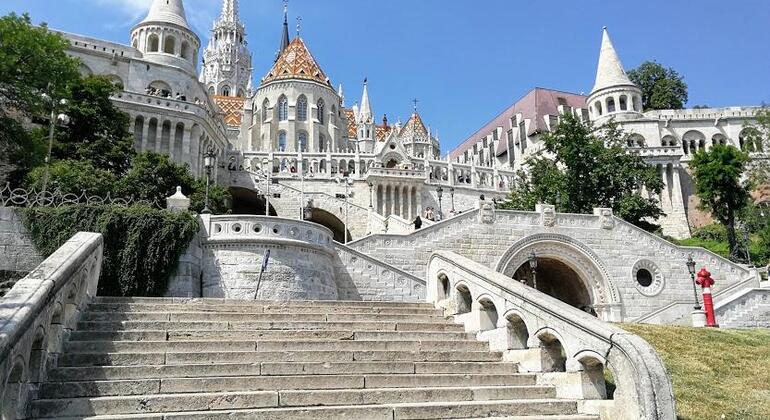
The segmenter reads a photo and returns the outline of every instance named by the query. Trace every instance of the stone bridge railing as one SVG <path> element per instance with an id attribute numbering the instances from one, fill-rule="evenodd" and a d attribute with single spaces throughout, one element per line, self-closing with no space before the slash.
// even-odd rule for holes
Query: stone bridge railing
<path id="1" fill-rule="evenodd" d="M 584 410 L 608 419 L 632 419 L 667 420 L 676 418 L 672 386 L 662 361 L 649 344 L 639 337 L 595 318 L 590 315 L 526 286 L 471 260 L 451 252 L 437 251 L 431 257 L 428 269 L 427 300 L 444 309 L 447 315 L 454 315 L 456 321 L 463 323 L 469 332 L 477 332 L 480 339 L 489 341 L 491 349 L 504 352 L 506 360 L 519 362 L 521 371 L 564 372 L 560 383 L 564 386 L 564 376 L 573 379 L 566 395 L 562 392 L 560 396 L 588 400 L 601 400 L 607 397 L 604 376 L 605 367 L 612 372 L 617 388 L 612 401 L 599 401 L 595 404 L 582 404 Z"/>
<path id="2" fill-rule="evenodd" d="M 337 275 L 337 285 L 339 298 L 345 300 L 384 301 L 400 301 L 415 302 L 422 301 L 425 296 L 425 281 L 415 276 L 381 261 L 339 243 L 334 243 L 339 258 L 336 269 Z"/>
<path id="3" fill-rule="evenodd" d="M 47 366 L 55 364 L 67 335 L 76 325 L 80 312 L 96 293 L 101 268 L 103 240 L 101 235 L 93 233 L 78 233 L 55 252 L 27 276 L 19 281 L 0 303 L 0 418 L 7 419 L 24 418 L 28 397 L 45 378 Z"/>
<path id="4" fill-rule="evenodd" d="M 204 244 L 268 241 L 272 242 L 293 241 L 328 250 L 332 249 L 333 240 L 331 231 L 327 228 L 318 224 L 304 221 L 274 217 L 238 215 L 208 216 L 202 215 L 203 227 L 205 231 Z"/>

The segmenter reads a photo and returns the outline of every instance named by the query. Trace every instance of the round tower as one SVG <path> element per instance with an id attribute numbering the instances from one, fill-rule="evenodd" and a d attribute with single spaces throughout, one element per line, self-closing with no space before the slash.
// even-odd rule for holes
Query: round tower
<path id="1" fill-rule="evenodd" d="M 166 65 L 176 66 L 196 75 L 196 64 L 198 60 L 198 54 L 201 44 L 200 39 L 190 27 L 187 21 L 182 0 L 154 0 L 147 17 L 133 28 L 131 35 L 131 45 L 142 53 L 146 59 Z"/>
<path id="2" fill-rule="evenodd" d="M 603 28 L 602 42 L 595 84 L 587 100 L 587 104 L 593 121 L 603 122 L 610 118 L 622 120 L 640 118 L 642 114 L 642 92 L 628 77 L 610 39 L 607 28 Z"/>

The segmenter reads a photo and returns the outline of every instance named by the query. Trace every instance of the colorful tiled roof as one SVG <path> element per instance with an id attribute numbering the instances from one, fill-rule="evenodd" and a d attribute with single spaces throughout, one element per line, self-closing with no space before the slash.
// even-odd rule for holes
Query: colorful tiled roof
<path id="1" fill-rule="evenodd" d="M 420 116 L 418 112 L 414 112 L 411 116 L 409 120 L 405 123 L 398 136 L 403 139 L 418 138 L 428 138 L 428 131 Z"/>
<path id="2" fill-rule="evenodd" d="M 329 79 L 320 67 L 309 51 L 301 38 L 297 36 L 283 51 L 268 74 L 262 80 L 263 85 L 270 82 L 278 80 L 297 79 L 313 81 L 332 87 L 331 83 Z"/>
<path id="3" fill-rule="evenodd" d="M 354 109 L 348 108 L 342 108 L 342 112 L 347 120 L 347 137 L 351 139 L 357 139 L 357 129 L 355 113 Z"/>
<path id="4" fill-rule="evenodd" d="M 376 140 L 379 141 L 385 141 L 386 138 L 389 133 L 393 130 L 393 126 L 377 125 L 375 126 L 376 130 Z"/>
<path id="5" fill-rule="evenodd" d="M 239 97 L 219 96 L 214 96 L 213 99 L 215 103 L 219 106 L 225 115 L 224 120 L 227 125 L 232 126 L 240 126 L 243 115 L 244 99 Z"/>

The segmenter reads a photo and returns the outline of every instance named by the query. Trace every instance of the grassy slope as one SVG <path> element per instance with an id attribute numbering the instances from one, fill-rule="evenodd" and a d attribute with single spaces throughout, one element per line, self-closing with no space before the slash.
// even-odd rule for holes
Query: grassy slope
<path id="1" fill-rule="evenodd" d="M 688 420 L 715 419 L 770 419 L 770 330 L 728 330 L 630 324 L 620 326 L 643 337 L 658 351 L 672 377 L 679 418 Z"/>

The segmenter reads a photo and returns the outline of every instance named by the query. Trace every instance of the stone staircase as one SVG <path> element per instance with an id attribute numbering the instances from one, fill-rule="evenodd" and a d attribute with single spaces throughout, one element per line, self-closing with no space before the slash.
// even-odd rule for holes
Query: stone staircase
<path id="1" fill-rule="evenodd" d="M 29 407 L 33 418 L 151 419 L 423 419 L 480 418 L 587 420 L 598 418 L 578 414 L 578 400 L 557 399 L 555 387 L 539 384 L 538 374 L 519 374 L 516 364 L 502 362 L 502 354 L 488 351 L 488 345 L 445 318 L 428 303 L 342 302 L 256 302 L 210 299 L 97 298 L 82 315 L 79 323 Z"/>

